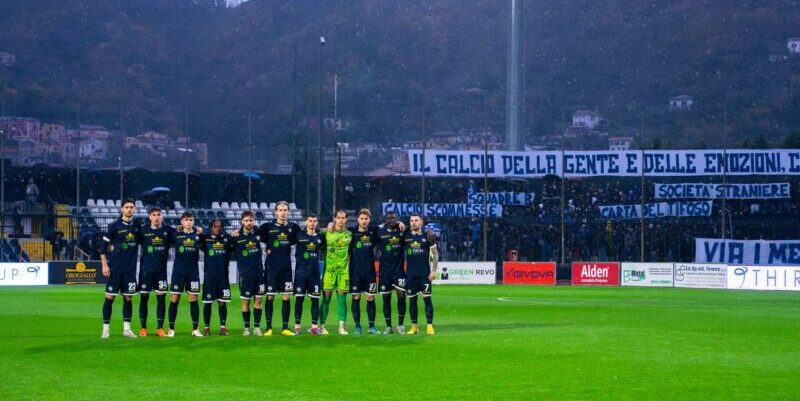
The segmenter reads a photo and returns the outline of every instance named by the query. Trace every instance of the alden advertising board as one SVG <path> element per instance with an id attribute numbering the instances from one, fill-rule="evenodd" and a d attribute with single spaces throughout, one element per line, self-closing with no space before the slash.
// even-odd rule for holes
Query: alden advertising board
<path id="1" fill-rule="evenodd" d="M 673 287 L 673 263 L 622 263 L 621 270 L 621 286 L 672 287 Z"/>
<path id="2" fill-rule="evenodd" d="M 496 268 L 494 262 L 454 262 L 440 262 L 436 278 L 433 283 L 437 284 L 495 284 L 496 280 Z"/>
<path id="3" fill-rule="evenodd" d="M 503 267 L 504 272 L 503 277 L 503 284 L 509 284 L 549 285 L 555 285 L 556 281 L 556 266 L 555 262 L 504 262 Z"/>
<path id="4" fill-rule="evenodd" d="M 573 262 L 572 267 L 572 285 L 618 286 L 619 282 L 620 264 L 617 262 Z"/>

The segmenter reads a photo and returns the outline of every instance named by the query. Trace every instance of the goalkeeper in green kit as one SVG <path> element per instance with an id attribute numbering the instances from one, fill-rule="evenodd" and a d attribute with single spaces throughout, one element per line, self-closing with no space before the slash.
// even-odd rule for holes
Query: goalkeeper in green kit
<path id="1" fill-rule="evenodd" d="M 324 335 L 328 334 L 325 324 L 330 307 L 333 291 L 337 290 L 337 309 L 339 321 L 339 335 L 348 335 L 345 325 L 347 312 L 346 297 L 349 290 L 349 247 L 353 237 L 352 232 L 346 228 L 347 212 L 343 210 L 339 210 L 335 213 L 333 230 L 326 231 L 325 236 L 327 251 L 325 261 L 325 270 L 323 276 L 323 302 L 321 306 L 321 322 L 320 333 Z"/>

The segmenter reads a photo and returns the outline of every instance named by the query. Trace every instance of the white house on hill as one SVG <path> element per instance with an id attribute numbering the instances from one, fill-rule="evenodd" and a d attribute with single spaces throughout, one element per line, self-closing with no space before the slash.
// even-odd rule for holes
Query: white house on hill
<path id="1" fill-rule="evenodd" d="M 609 150 L 614 151 L 623 151 L 630 150 L 632 146 L 634 138 L 629 136 L 612 136 L 608 138 Z"/>
<path id="2" fill-rule="evenodd" d="M 670 98 L 669 102 L 670 110 L 688 110 L 692 109 L 694 101 L 692 97 L 687 95 L 681 95 Z"/>
<path id="3" fill-rule="evenodd" d="M 800 55 L 800 37 L 794 37 L 792 38 L 788 38 L 787 41 L 787 45 L 788 51 L 792 54 L 796 55 Z"/>
<path id="4" fill-rule="evenodd" d="M 590 130 L 594 130 L 603 120 L 603 116 L 596 112 L 588 110 L 580 110 L 572 113 L 572 121 L 571 128 L 584 128 Z"/>

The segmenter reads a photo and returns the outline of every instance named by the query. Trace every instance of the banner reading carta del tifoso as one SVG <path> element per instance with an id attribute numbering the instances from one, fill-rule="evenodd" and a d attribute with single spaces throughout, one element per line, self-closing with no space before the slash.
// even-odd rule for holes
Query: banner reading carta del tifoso
<path id="1" fill-rule="evenodd" d="M 619 176 L 639 176 L 643 173 L 652 177 L 718 175 L 723 173 L 724 160 L 727 159 L 727 175 L 800 175 L 800 149 L 752 149 L 714 150 L 700 149 L 696 150 L 676 150 L 640 151 L 567 151 L 562 158 L 561 151 L 526 151 L 522 152 L 490 151 L 486 157 L 483 151 L 426 150 L 423 164 L 422 150 L 408 150 L 410 175 L 421 175 L 424 164 L 426 176 L 445 177 L 484 177 L 484 170 L 491 177 L 508 177 L 535 178 L 547 175 L 561 175 L 563 164 L 566 177 Z"/>

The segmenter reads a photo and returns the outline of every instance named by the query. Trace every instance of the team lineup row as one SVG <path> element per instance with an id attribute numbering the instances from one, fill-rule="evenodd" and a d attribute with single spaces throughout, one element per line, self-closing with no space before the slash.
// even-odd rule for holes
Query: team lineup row
<path id="1" fill-rule="evenodd" d="M 109 338 L 113 302 L 117 294 L 123 294 L 123 336 L 136 337 L 131 328 L 133 294 L 140 294 L 139 314 L 141 325 L 139 336 L 147 336 L 148 302 L 152 291 L 156 293 L 157 336 L 173 338 L 180 298 L 184 292 L 188 294 L 193 336 L 209 336 L 213 302 L 218 303 L 221 335 L 227 335 L 227 305 L 230 301 L 229 261 L 236 260 L 245 336 L 272 335 L 273 300 L 280 294 L 282 319 L 281 336 L 300 335 L 304 300 L 309 297 L 311 305 L 311 326 L 307 331 L 313 335 L 327 335 L 326 322 L 334 292 L 336 293 L 340 335 L 346 335 L 347 294 L 351 294 L 351 305 L 355 334 L 362 334 L 360 299 L 365 296 L 369 334 L 377 334 L 375 297 L 379 291 L 383 299 L 384 334 L 418 334 L 418 294 L 423 297 L 428 334 L 434 334 L 433 321 L 432 284 L 438 265 L 436 238 L 432 232 L 423 232 L 422 216 L 412 215 L 407 228 L 393 213 L 387 213 L 383 225 L 372 225 L 370 211 L 362 208 L 357 214 L 358 227 L 347 229 L 347 212 L 339 209 L 326 229 L 318 230 L 317 215 L 307 213 L 304 229 L 288 220 L 289 208 L 287 202 L 278 202 L 275 207 L 275 220 L 256 227 L 253 211 L 242 211 L 240 228 L 225 234 L 220 220 L 213 220 L 208 230 L 195 226 L 192 212 L 183 213 L 180 226 L 175 228 L 164 225 L 162 212 L 157 206 L 148 210 L 148 224 L 141 225 L 134 219 L 135 203 L 131 198 L 122 201 L 120 218 L 110 224 L 104 234 L 101 249 L 102 274 L 106 276 L 102 338 Z M 391 300 L 393 291 L 397 299 L 397 325 L 393 329 Z M 204 304 L 204 331 L 199 331 L 199 296 Z M 170 248 L 174 251 L 173 269 L 168 283 L 167 264 Z M 295 295 L 294 330 L 290 330 L 291 295 Z M 405 331 L 406 296 L 409 300 L 410 329 Z M 202 293 L 200 283 L 199 254 L 204 253 Z M 266 322 L 265 331 L 261 330 L 262 313 Z M 168 331 L 164 330 L 164 318 L 168 317 Z M 167 292 L 170 296 L 168 312 L 166 304 Z M 294 250 L 294 276 L 292 266 L 292 250 Z"/>

